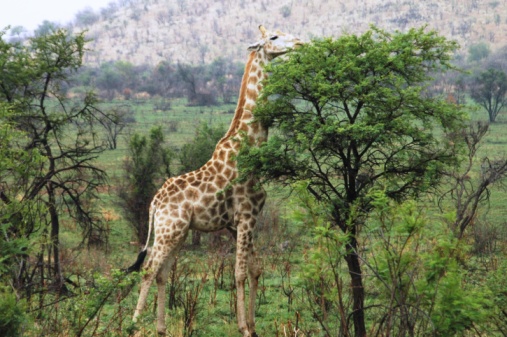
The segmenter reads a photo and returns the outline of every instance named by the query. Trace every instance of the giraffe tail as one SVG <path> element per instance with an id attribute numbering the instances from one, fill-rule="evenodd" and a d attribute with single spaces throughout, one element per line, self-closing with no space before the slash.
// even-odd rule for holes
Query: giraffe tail
<path id="1" fill-rule="evenodd" d="M 139 272 L 143 263 L 145 259 L 147 254 L 147 250 L 142 250 L 138 255 L 136 262 L 131 266 L 123 270 L 124 272 L 128 274 L 134 272 Z"/>
<path id="2" fill-rule="evenodd" d="M 138 255 L 136 262 L 131 266 L 123 270 L 124 272 L 128 274 L 134 272 L 139 272 L 148 252 L 148 247 L 149 243 L 154 220 L 155 209 L 151 207 L 150 206 L 149 226 L 147 240 L 144 248 Z"/>

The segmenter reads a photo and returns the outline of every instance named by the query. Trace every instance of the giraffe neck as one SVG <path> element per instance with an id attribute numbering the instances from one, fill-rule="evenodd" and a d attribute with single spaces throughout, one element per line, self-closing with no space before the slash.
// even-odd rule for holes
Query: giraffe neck
<path id="1" fill-rule="evenodd" d="M 236 109 L 232 122 L 228 131 L 222 140 L 223 141 L 233 138 L 238 138 L 243 137 L 243 131 L 249 139 L 250 144 L 259 144 L 267 139 L 267 129 L 262 126 L 260 122 L 253 122 L 253 110 L 255 106 L 257 98 L 261 89 L 261 82 L 266 76 L 263 70 L 263 65 L 268 61 L 259 53 L 253 50 L 249 56 L 248 60 L 245 67 L 245 71 L 242 80 L 240 92 Z"/>

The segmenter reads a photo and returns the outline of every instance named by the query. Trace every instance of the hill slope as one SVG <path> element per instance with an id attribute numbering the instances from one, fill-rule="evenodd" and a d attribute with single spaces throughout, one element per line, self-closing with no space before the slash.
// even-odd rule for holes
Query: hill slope
<path id="1" fill-rule="evenodd" d="M 337 0 L 281 0 L 274 2 L 263 0 L 123 0 L 121 5 L 112 12 L 103 11 L 102 18 L 90 26 L 77 28 L 88 30 L 88 37 L 94 40 L 89 46 L 93 51 L 86 55 L 86 64 L 95 64 L 107 61 L 123 60 L 136 64 L 156 64 L 161 61 L 193 63 L 207 63 L 219 57 L 243 62 L 247 46 L 258 38 L 257 26 L 262 23 L 269 29 L 279 29 L 308 40 L 312 37 L 338 36 L 344 32 L 361 33 L 372 23 L 388 31 L 401 30 L 426 25 L 444 35 L 459 42 L 464 52 L 470 44 L 484 41 L 492 45 L 501 46 L 507 44 L 507 0 L 490 1 L 468 0 Z"/>

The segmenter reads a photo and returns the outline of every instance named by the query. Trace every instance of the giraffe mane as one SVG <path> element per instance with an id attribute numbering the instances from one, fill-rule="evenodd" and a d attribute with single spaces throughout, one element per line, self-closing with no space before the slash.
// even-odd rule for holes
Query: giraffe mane
<path id="1" fill-rule="evenodd" d="M 226 134 L 221 140 L 219 144 L 224 141 L 237 134 L 238 129 L 242 118 L 243 117 L 244 107 L 246 100 L 247 87 L 248 83 L 247 84 L 248 77 L 252 67 L 252 64 L 255 58 L 256 51 L 252 51 L 249 55 L 248 61 L 245 66 L 245 71 L 242 80 L 240 91 L 239 98 L 234 116 L 229 129 Z"/>

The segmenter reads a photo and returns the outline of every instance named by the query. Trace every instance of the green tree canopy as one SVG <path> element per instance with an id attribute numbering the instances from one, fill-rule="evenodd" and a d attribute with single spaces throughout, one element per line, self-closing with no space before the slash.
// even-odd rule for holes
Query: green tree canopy
<path id="1" fill-rule="evenodd" d="M 254 174 L 264 181 L 276 181 L 291 185 L 299 181 L 306 181 L 308 190 L 327 209 L 330 225 L 348 235 L 345 258 L 349 270 L 354 303 L 352 313 L 356 336 L 366 336 L 363 307 L 364 295 L 359 257 L 360 231 L 368 213 L 374 206 L 368 192 L 373 188 L 382 189 L 388 198 L 399 201 L 418 196 L 438 183 L 445 166 L 456 163 L 454 144 L 441 136 L 461 128 L 464 116 L 457 106 L 447 103 L 442 99 L 425 95 L 424 89 L 432 72 L 452 69 L 450 62 L 457 44 L 424 29 L 412 29 L 406 33 L 389 33 L 373 27 L 362 35 L 344 35 L 337 39 L 316 40 L 289 54 L 287 60 L 270 65 L 267 70 L 271 73 L 266 83 L 255 111 L 256 118 L 268 127 L 275 126 L 279 131 L 259 148 L 245 148 L 237 160 L 244 174 Z"/>
<path id="2" fill-rule="evenodd" d="M 489 46 L 486 42 L 482 42 L 471 45 L 468 50 L 469 53 L 468 60 L 473 62 L 476 61 L 480 61 L 486 58 L 490 55 L 491 51 Z"/>
<path id="3" fill-rule="evenodd" d="M 0 122 L 23 135 L 9 140 L 11 158 L 18 167 L 11 165 L 11 169 L 0 173 L 0 211 L 9 210 L 13 211 L 8 220 L 11 224 L 10 239 L 21 236 L 27 238 L 35 234 L 47 236 L 49 248 L 38 253 L 38 261 L 31 271 L 20 262 L 13 284 L 30 296 L 37 277 L 41 276 L 41 283 L 53 280 L 56 289 L 65 290 L 64 281 L 59 258 L 59 233 L 62 213 L 69 216 L 81 227 L 84 241 L 91 236 L 93 231 L 102 230 L 102 224 L 91 200 L 95 198 L 99 186 L 105 184 L 106 173 L 94 164 L 94 160 L 105 148 L 96 133 L 97 118 L 103 114 L 95 107 L 96 101 L 94 94 L 89 92 L 82 101 L 69 99 L 63 91 L 71 74 L 81 67 L 86 41 L 83 33 L 73 36 L 64 30 L 50 28 L 46 34 L 41 33 L 28 40 L 26 44 L 8 43 L 0 38 L 0 102 L 6 105 L 10 113 L 0 115 Z M 21 204 L 24 210 L 14 210 L 11 206 Z M 20 153 L 19 157 L 13 157 L 12 153 Z M 2 159 L 2 165 L 10 161 Z M 52 262 L 50 267 L 46 265 L 47 261 Z"/>
<path id="4" fill-rule="evenodd" d="M 495 122 L 498 115 L 507 102 L 507 74 L 503 71 L 499 69 L 490 68 L 481 72 L 475 76 L 472 82 L 470 90 L 471 98 L 478 104 L 485 108 L 488 113 L 490 123 Z"/>

